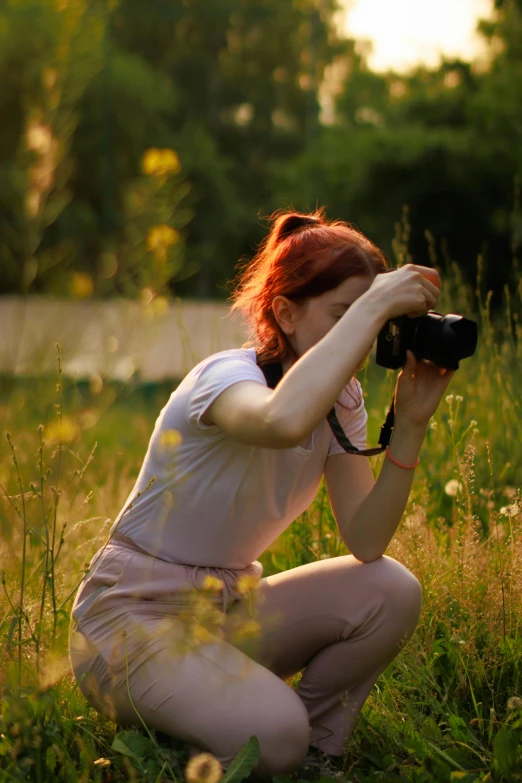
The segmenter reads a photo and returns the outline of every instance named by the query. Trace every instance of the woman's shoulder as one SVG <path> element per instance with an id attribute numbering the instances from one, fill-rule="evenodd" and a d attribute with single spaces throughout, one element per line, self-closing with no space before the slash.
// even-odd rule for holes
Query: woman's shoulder
<path id="1" fill-rule="evenodd" d="M 257 366 L 256 356 L 256 352 L 254 348 L 234 348 L 217 352 L 207 357 L 194 366 L 187 376 L 196 377 L 209 370 L 215 368 L 225 372 L 232 372 L 236 369 L 246 369 L 253 370 L 262 377 L 262 370 Z"/>

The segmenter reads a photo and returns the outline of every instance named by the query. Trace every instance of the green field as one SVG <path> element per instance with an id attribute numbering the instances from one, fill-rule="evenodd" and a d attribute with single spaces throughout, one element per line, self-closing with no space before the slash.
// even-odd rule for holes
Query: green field
<path id="1" fill-rule="evenodd" d="M 424 604 L 419 627 L 410 643 L 376 683 L 347 749 L 343 769 L 346 781 L 522 781 L 522 404 L 522 357 L 521 296 L 504 303 L 503 313 L 492 323 L 485 300 L 478 304 L 456 279 L 447 286 L 442 311 L 476 312 L 482 328 L 477 356 L 464 362 L 431 424 L 406 513 L 388 553 L 414 572 L 423 586 Z M 75 590 L 93 553 L 105 541 L 109 526 L 128 495 L 140 467 L 154 421 L 175 384 L 152 385 L 78 382 L 62 377 L 58 367 L 54 378 L 0 378 L 1 443 L 0 448 L 0 692 L 0 781 L 154 781 L 183 779 L 187 749 L 144 730 L 122 732 L 87 706 L 70 673 L 66 651 L 69 612 Z M 322 489 L 312 509 L 294 523 L 262 558 L 266 574 L 293 567 L 320 557 L 345 554 Z M 369 445 L 375 445 L 395 376 L 371 364 L 361 374 L 370 419 Z M 380 457 L 372 459 L 377 472 Z"/>

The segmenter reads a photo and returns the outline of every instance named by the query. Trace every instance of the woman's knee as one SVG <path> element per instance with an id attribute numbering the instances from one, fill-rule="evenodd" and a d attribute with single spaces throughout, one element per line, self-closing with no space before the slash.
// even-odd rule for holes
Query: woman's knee
<path id="1" fill-rule="evenodd" d="M 417 578 L 402 564 L 388 556 L 384 556 L 366 565 L 373 566 L 375 573 L 374 578 L 382 599 L 383 604 L 395 617 L 400 616 L 404 617 L 407 625 L 415 627 L 419 617 L 422 604 L 422 588 Z"/>
<path id="2" fill-rule="evenodd" d="M 269 778 L 279 774 L 287 774 L 296 771 L 305 757 L 308 750 L 310 737 L 310 728 L 307 710 L 297 695 L 291 690 L 289 703 L 277 710 L 277 714 L 269 716 L 264 725 L 259 731 L 260 757 L 258 769 L 261 774 Z"/>

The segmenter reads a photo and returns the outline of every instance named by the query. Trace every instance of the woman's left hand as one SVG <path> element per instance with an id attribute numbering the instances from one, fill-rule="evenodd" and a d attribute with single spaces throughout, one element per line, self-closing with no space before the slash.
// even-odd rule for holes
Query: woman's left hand
<path id="1" fill-rule="evenodd" d="M 436 410 L 446 389 L 455 372 L 440 368 L 431 362 L 423 360 L 418 361 L 412 351 L 407 351 L 407 360 L 398 378 L 395 399 L 396 421 L 402 420 L 416 426 L 426 426 Z"/>

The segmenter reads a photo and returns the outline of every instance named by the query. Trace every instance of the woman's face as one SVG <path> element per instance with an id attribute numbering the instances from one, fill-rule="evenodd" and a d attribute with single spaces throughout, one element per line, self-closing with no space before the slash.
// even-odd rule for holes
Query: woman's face
<path id="1" fill-rule="evenodd" d="M 289 301 L 290 313 L 290 323 L 280 323 L 299 358 L 309 349 L 323 338 L 340 319 L 351 305 L 370 288 L 374 278 L 367 276 L 356 276 L 347 279 L 334 289 L 316 297 L 310 298 L 300 305 Z"/>

